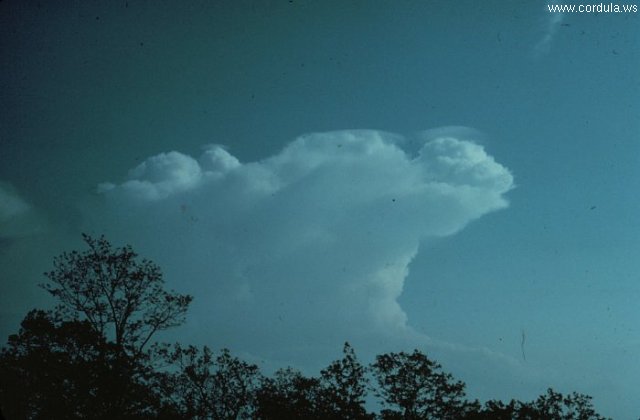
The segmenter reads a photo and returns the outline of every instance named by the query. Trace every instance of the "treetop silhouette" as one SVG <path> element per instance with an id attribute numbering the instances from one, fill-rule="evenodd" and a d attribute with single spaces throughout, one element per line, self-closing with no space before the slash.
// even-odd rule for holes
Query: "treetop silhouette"
<path id="1" fill-rule="evenodd" d="M 49 281 L 41 286 L 59 301 L 54 311 L 31 310 L 23 320 L 17 334 L 13 334 L 0 352 L 0 407 L 7 419 L 225 419 L 302 419 L 306 420 L 435 419 L 600 420 L 588 395 L 575 393 L 564 395 L 552 390 L 530 402 L 470 401 L 465 397 L 465 384 L 442 370 L 441 366 L 420 351 L 381 354 L 368 366 L 361 364 L 349 343 L 344 344 L 342 358 L 332 362 L 315 377 L 309 377 L 292 368 L 279 369 L 272 377 L 263 376 L 257 366 L 240 360 L 224 348 L 217 354 L 207 347 L 152 342 L 155 333 L 182 324 L 193 297 L 165 290 L 161 269 L 153 262 L 139 258 L 129 245 L 116 249 L 102 236 L 98 239 L 83 235 L 88 250 L 66 252 L 54 258 L 54 269 L 44 274 Z M 382 408 L 378 413 L 367 410 L 369 392 L 376 397 Z"/>
<path id="2" fill-rule="evenodd" d="M 158 265 L 146 259 L 139 260 L 137 255 L 129 245 L 116 249 L 102 236 L 97 239 L 83 233 L 83 238 L 89 249 L 83 252 L 72 251 L 64 253 L 54 259 L 54 269 L 44 274 L 50 282 L 40 285 L 58 300 L 57 313 L 62 319 L 86 319 L 98 333 L 107 337 L 112 336 L 117 347 L 131 355 L 140 355 L 155 333 L 182 324 L 192 297 L 165 290 L 162 273 Z"/>

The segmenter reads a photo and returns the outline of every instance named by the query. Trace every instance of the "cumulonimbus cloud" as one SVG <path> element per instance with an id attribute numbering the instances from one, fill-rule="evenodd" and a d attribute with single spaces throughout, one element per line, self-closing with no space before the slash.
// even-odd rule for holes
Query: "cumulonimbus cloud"
<path id="1" fill-rule="evenodd" d="M 116 241 L 132 243 L 136 249 L 160 263 L 172 287 L 196 296 L 187 327 L 194 337 L 208 336 L 214 345 L 224 345 L 267 357 L 274 356 L 285 342 L 291 348 L 311 348 L 366 336 L 402 336 L 412 332 L 409 319 L 398 303 L 411 262 L 423 239 L 452 235 L 476 218 L 507 206 L 505 195 L 513 186 L 513 176 L 478 144 L 439 133 L 439 137 L 430 136 L 414 154 L 402 150 L 403 137 L 377 131 L 362 130 L 309 134 L 297 138 L 278 153 L 261 161 L 242 163 L 221 146 L 209 145 L 198 159 L 175 151 L 154 156 L 130 171 L 125 182 L 103 184 L 98 188 L 105 201 L 101 210 L 92 212 L 91 230 L 106 233 Z"/>

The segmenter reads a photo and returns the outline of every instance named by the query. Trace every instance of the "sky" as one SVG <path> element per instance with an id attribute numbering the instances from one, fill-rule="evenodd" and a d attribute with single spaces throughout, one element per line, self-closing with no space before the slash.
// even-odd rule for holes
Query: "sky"
<path id="1" fill-rule="evenodd" d="M 640 389 L 640 221 L 640 71 L 640 26 L 638 13 L 549 13 L 546 3 L 534 1 L 329 1 L 147 2 L 134 0 L 105 2 L 0 0 L 0 257 L 0 337 L 11 335 L 29 309 L 53 304 L 38 285 L 60 252 L 83 248 L 80 233 L 103 234 L 115 245 L 131 244 L 138 253 L 159 263 L 169 288 L 196 296 L 185 325 L 160 338 L 229 349 L 266 369 L 291 365 L 313 374 L 339 356 L 343 341 L 349 341 L 365 363 L 381 352 L 420 349 L 466 383 L 470 398 L 533 399 L 547 389 L 590 394 L 601 414 L 623 419 L 640 416 L 636 390 Z"/>

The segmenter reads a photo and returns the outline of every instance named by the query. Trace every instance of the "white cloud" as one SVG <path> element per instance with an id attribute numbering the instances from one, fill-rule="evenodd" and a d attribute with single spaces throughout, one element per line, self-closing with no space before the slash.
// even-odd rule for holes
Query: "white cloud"
<path id="1" fill-rule="evenodd" d="M 375 131 L 343 131 L 305 135 L 295 140 L 277 154 L 259 162 L 241 163 L 220 146 L 209 146 L 198 160 L 175 151 L 150 158 L 129 173 L 128 179 L 120 184 L 105 184 L 100 188 L 106 202 L 104 210 L 91 213 L 89 227 L 96 233 L 104 232 L 116 242 L 130 242 L 140 253 L 160 263 L 172 287 L 196 295 L 188 326 L 191 341 L 206 341 L 215 346 L 226 346 L 266 357 L 281 357 L 286 346 L 295 360 L 326 346 L 335 350 L 343 340 L 367 342 L 372 352 L 399 340 L 426 343 L 429 339 L 414 331 L 398 301 L 411 263 L 422 240 L 454 234 L 477 217 L 508 206 L 504 194 L 513 187 L 513 176 L 475 143 L 442 134 L 425 142 L 415 155 L 408 154 L 399 146 L 406 143 L 401 136 Z"/>
<path id="2" fill-rule="evenodd" d="M 163 199 L 176 192 L 191 189 L 199 182 L 202 172 L 200 166 L 196 160 L 190 157 L 174 151 L 153 156 L 130 171 L 128 179 L 120 188 L 132 196 L 153 201 Z M 112 184 L 106 183 L 99 186 L 99 191 L 105 192 L 116 187 Z"/>
<path id="3" fill-rule="evenodd" d="M 542 37 L 534 47 L 533 52 L 535 57 L 539 57 L 548 53 L 550 50 L 552 42 L 556 34 L 558 29 L 562 23 L 564 19 L 564 13 L 553 13 L 549 12 L 547 6 L 544 7 L 549 16 L 546 25 L 545 31 Z"/>

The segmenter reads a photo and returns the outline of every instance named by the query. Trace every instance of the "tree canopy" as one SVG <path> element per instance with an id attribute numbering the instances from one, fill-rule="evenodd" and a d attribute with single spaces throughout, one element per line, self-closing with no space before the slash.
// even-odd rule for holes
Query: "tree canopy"
<path id="1" fill-rule="evenodd" d="M 344 344 L 342 357 L 332 362 L 314 378 L 290 367 L 280 369 L 270 376 L 263 375 L 257 366 L 237 358 L 227 348 L 216 352 L 207 347 L 153 342 L 156 332 L 181 325 L 193 297 L 165 290 L 161 270 L 155 263 L 138 257 L 130 246 L 115 248 L 103 237 L 96 239 L 83 234 L 88 249 L 82 252 L 73 251 L 54 258 L 54 269 L 44 274 L 49 281 L 42 286 L 59 301 L 54 310 L 32 310 L 24 318 L 17 333 L 10 336 L 7 344 L 0 352 L 0 407 L 7 419 L 315 419 L 510 419 L 599 420 L 605 418 L 596 412 L 590 396 L 576 393 L 565 395 L 550 389 L 532 401 L 487 401 L 484 405 L 466 398 L 465 383 L 456 379 L 420 350 L 380 354 L 369 366 L 361 364 L 349 342 Z M 376 405 L 383 408 L 377 412 L 370 410 Z"/>
<path id="2" fill-rule="evenodd" d="M 97 239 L 83 233 L 83 238 L 89 249 L 83 252 L 66 252 L 54 258 L 54 269 L 44 274 L 50 281 L 41 286 L 58 300 L 57 312 L 63 319 L 86 319 L 97 333 L 112 338 L 118 348 L 132 355 L 140 354 L 156 332 L 182 324 L 192 297 L 165 290 L 163 277 L 159 266 L 146 259 L 138 260 L 138 256 L 129 245 L 116 249 L 102 236 Z"/>
<path id="3" fill-rule="evenodd" d="M 152 353 L 146 350 L 156 332 L 182 324 L 192 297 L 165 290 L 161 269 L 150 260 L 140 260 L 130 246 L 115 248 L 103 237 L 96 239 L 83 234 L 88 250 L 66 252 L 54 258 L 54 269 L 44 274 L 49 281 L 41 286 L 59 302 L 53 311 L 31 311 L 23 321 L 19 333 L 10 337 L 8 346 L 2 350 L 0 365 L 2 379 L 0 393 L 1 403 L 10 418 L 138 418 L 158 413 L 159 398 L 149 384 L 154 375 L 150 362 Z"/>
<path id="4" fill-rule="evenodd" d="M 452 376 L 441 371 L 441 366 L 417 350 L 410 354 L 403 352 L 378 355 L 372 365 L 373 373 L 379 385 L 375 392 L 378 397 L 382 398 L 383 405 L 387 408 L 383 412 L 383 418 L 422 419 L 459 419 L 465 417 L 467 413 L 476 409 L 475 404 L 465 401 L 464 382 L 454 380 Z"/>

